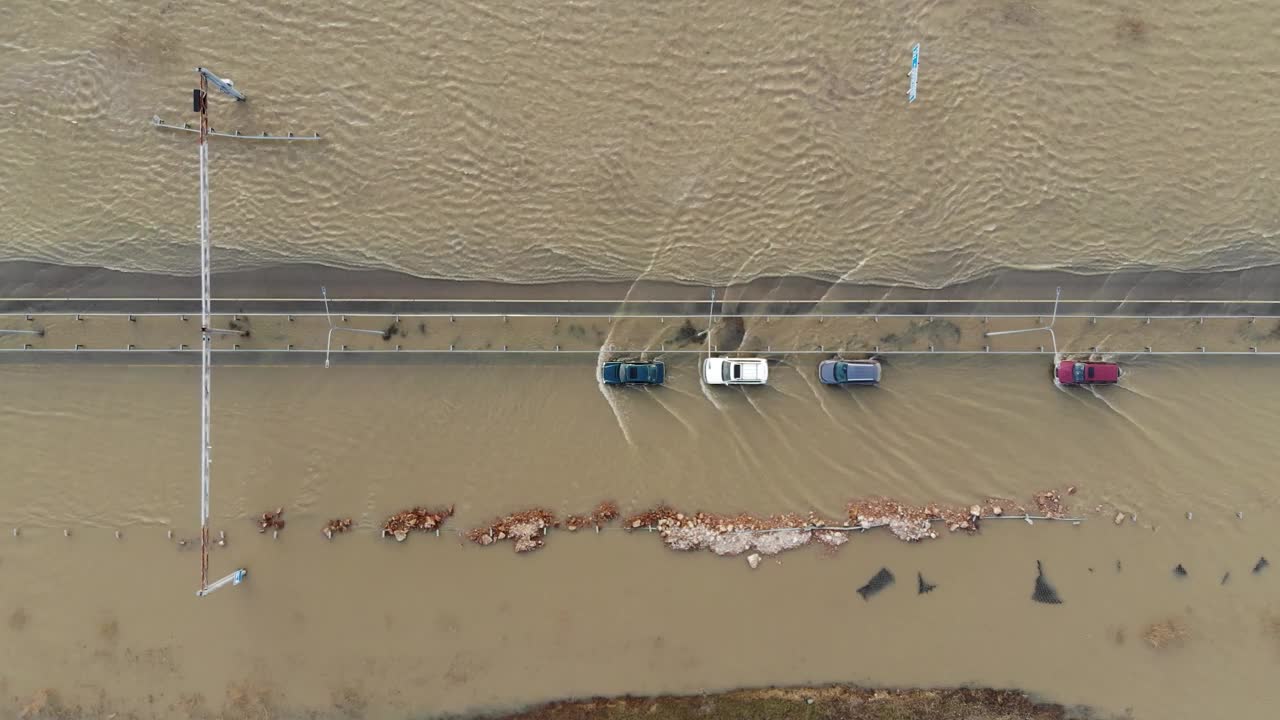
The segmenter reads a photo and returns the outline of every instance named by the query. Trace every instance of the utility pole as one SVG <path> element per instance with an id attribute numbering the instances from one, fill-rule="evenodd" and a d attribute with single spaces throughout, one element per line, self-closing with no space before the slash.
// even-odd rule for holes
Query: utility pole
<path id="1" fill-rule="evenodd" d="M 200 557 L 201 563 L 200 588 L 197 595 L 202 597 L 229 584 L 238 585 L 248 573 L 244 568 L 239 568 L 210 585 L 208 579 L 208 556 L 209 534 L 211 441 L 210 436 L 211 412 L 211 363 L 212 335 L 216 332 L 231 334 L 242 334 L 233 330 L 214 330 L 211 326 L 211 303 L 208 177 L 208 87 L 210 82 L 220 91 L 242 102 L 247 99 L 229 83 L 201 66 L 197 71 L 200 77 L 200 87 L 193 91 L 193 110 L 199 114 L 199 131 L 198 135 L 201 281 L 201 450 L 200 465 L 201 499 L 200 515 L 201 525 Z"/>
<path id="2" fill-rule="evenodd" d="M 247 572 L 243 567 L 211 583 L 208 579 L 211 441 L 210 437 L 211 413 L 211 369 L 212 339 L 215 334 L 248 335 L 247 331 L 213 328 L 211 316 L 211 259 L 208 160 L 208 139 L 215 136 L 232 139 L 284 141 L 320 141 L 320 134 L 302 135 L 289 132 L 282 136 L 272 136 L 265 132 L 258 134 L 215 132 L 208 124 L 208 94 L 209 86 L 241 103 L 247 101 L 246 96 L 236 88 L 231 80 L 224 78 L 205 67 L 198 67 L 199 87 L 193 90 L 193 111 L 199 115 L 199 128 L 167 123 L 157 117 L 152 119 L 152 125 L 161 128 L 197 133 L 199 165 L 199 212 L 201 295 L 201 440 L 200 463 L 201 500 L 200 509 L 201 531 L 201 575 L 198 596 L 204 596 L 228 585 L 237 585 L 245 579 Z"/>

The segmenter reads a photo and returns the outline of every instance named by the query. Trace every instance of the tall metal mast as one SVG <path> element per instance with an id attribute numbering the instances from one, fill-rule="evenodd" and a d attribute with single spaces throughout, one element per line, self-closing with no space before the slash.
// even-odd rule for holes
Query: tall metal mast
<path id="1" fill-rule="evenodd" d="M 211 259 L 208 160 L 208 139 L 213 136 L 239 139 L 292 141 L 299 140 L 319 141 L 319 134 L 304 136 L 289 132 L 282 137 L 270 136 L 264 131 L 259 136 L 213 132 L 208 123 L 208 91 L 210 87 L 241 102 L 248 100 L 231 82 L 205 67 L 198 67 L 199 87 L 193 90 L 193 111 L 199 115 L 199 129 L 192 129 L 185 122 L 180 126 L 153 118 L 152 123 L 155 127 L 197 132 L 199 167 L 199 212 L 201 296 L 201 433 L 200 466 L 201 489 L 200 510 L 201 540 L 200 546 L 201 566 L 200 588 L 196 595 L 203 596 L 228 585 L 239 584 L 248 574 L 243 567 L 211 583 L 208 578 L 211 442 L 210 436 L 211 416 L 211 372 L 212 338 L 214 334 L 248 335 L 247 331 L 212 328 L 211 307 Z"/>
<path id="2" fill-rule="evenodd" d="M 247 573 L 243 567 L 210 585 L 208 581 L 211 441 L 210 436 L 211 414 L 211 352 L 212 348 L 211 303 L 208 177 L 208 86 L 211 80 L 217 89 L 243 102 L 246 98 L 227 82 L 203 67 L 196 69 L 200 76 L 200 88 L 193 93 L 194 110 L 198 112 L 200 122 L 198 135 L 201 281 L 201 444 L 200 463 L 201 495 L 200 512 L 201 534 L 200 549 L 201 571 L 199 596 L 204 596 L 228 584 L 239 584 Z M 220 331 L 238 334 L 236 331 Z"/>

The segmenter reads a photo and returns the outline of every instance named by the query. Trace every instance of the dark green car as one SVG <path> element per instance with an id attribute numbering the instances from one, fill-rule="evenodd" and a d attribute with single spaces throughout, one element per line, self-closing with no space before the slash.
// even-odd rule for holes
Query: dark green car
<path id="1" fill-rule="evenodd" d="M 645 385 L 660 385 L 664 383 L 665 377 L 665 365 L 662 361 L 642 362 L 620 361 L 610 361 L 603 364 L 601 370 L 601 377 L 604 384 L 609 385 L 626 385 L 630 384 Z"/>

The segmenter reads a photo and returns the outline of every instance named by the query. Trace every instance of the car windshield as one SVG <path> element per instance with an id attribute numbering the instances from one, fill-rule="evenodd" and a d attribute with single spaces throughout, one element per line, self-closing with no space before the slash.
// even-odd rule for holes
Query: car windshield
<path id="1" fill-rule="evenodd" d="M 1080 363 L 1076 363 L 1073 368 L 1073 381 L 1079 383 L 1085 381 L 1085 366 Z"/>
<path id="2" fill-rule="evenodd" d="M 834 377 L 837 382 L 846 382 L 848 379 L 848 364 L 843 362 L 837 362 L 834 371 Z"/>
<path id="3" fill-rule="evenodd" d="M 728 383 L 731 379 L 731 367 L 732 363 L 726 361 L 722 363 L 722 380 Z"/>

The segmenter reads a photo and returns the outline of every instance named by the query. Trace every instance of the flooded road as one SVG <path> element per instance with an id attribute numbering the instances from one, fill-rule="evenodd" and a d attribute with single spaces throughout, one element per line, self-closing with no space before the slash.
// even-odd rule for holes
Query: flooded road
<path id="1" fill-rule="evenodd" d="M 507 706 L 572 694 L 686 691 L 755 684 L 848 681 L 890 685 L 971 683 L 1019 686 L 1054 699 L 1150 718 L 1214 712 L 1258 718 L 1280 655 L 1276 574 L 1248 572 L 1260 555 L 1280 555 L 1268 474 L 1278 458 L 1268 436 L 1280 404 L 1269 358 L 1150 360 L 1130 364 L 1123 386 L 1091 393 L 1055 391 L 1040 359 L 980 358 L 893 360 L 879 389 L 851 392 L 817 387 L 804 360 L 776 366 L 769 386 L 750 392 L 701 390 L 692 360 L 672 360 L 668 388 L 601 394 L 589 360 L 473 359 L 372 367 L 222 367 L 215 373 L 213 527 L 228 532 L 228 547 L 213 549 L 212 573 L 250 567 L 250 583 L 210 598 L 192 615 L 199 558 L 165 538 L 196 536 L 196 368 L 88 364 L 0 367 L 10 410 L 0 420 L 11 478 L 0 489 L 3 688 L 20 701 L 53 687 L 60 703 L 153 717 L 223 712 L 235 718 L 306 708 L 380 716 Z M 672 553 L 649 533 L 552 534 L 532 557 L 466 543 L 448 532 L 389 544 L 375 532 L 387 515 L 412 504 L 457 504 L 449 529 L 465 530 L 531 504 L 571 513 L 614 498 L 626 513 L 664 500 L 688 509 L 760 513 L 815 510 L 837 516 L 852 497 L 886 493 L 905 500 L 967 503 L 982 495 L 1018 497 L 1070 483 L 1084 524 L 988 523 L 982 535 L 907 545 L 879 532 L 857 537 L 831 557 L 812 547 L 772 558 L 754 572 L 741 559 Z M 1190 629 L 1182 647 L 1153 650 L 1141 638 L 1143 627 L 1171 616 Z M 1037 559 L 1066 602 L 1059 607 L 1030 602 Z M 899 576 L 895 586 L 866 602 L 852 592 L 883 565 Z M 289 525 L 277 541 L 255 532 L 256 514 L 283 505 Z M 357 531 L 326 543 L 319 531 L 325 519 L 353 516 Z M 940 589 L 917 597 L 916 571 Z M 1139 517 L 1118 527 L 1110 519 L 1116 508 Z"/>
<path id="2" fill-rule="evenodd" d="M 196 602 L 198 534 L 198 370 L 186 364 L 79 361 L 40 365 L 20 348 L 195 347 L 197 324 L 179 319 L 26 317 L 25 297 L 193 297 L 196 266 L 196 145 L 191 135 L 151 127 L 152 115 L 183 122 L 197 64 L 234 77 L 249 103 L 212 102 L 215 129 L 324 134 L 320 143 L 258 145 L 216 138 L 211 151 L 214 293 L 226 297 L 360 298 L 705 299 L 711 286 L 759 299 L 898 301 L 936 287 L 963 299 L 1076 300 L 1274 300 L 1280 260 L 1274 80 L 1280 73 L 1272 3 L 898 2 L 871 6 L 815 0 L 786 3 L 447 2 L 426 6 L 11 1 L 0 8 L 0 280 L 5 329 L 43 327 L 45 336 L 0 336 L 0 447 L 7 461 L 0 499 L 0 693 L 18 714 L 258 718 L 314 711 L 346 717 L 393 717 L 505 707 L 576 694 L 671 692 L 785 683 L 1012 686 L 1134 717 L 1268 717 L 1280 649 L 1277 572 L 1250 573 L 1260 555 L 1280 559 L 1273 481 L 1280 396 L 1272 357 L 1128 357 L 1122 384 L 1095 393 L 1054 390 L 1043 357 L 890 357 L 882 388 L 854 393 L 816 385 L 813 354 L 780 357 L 764 389 L 713 391 L 697 384 L 694 336 L 655 320 L 417 319 L 391 338 L 346 333 L 338 342 L 358 351 L 398 345 L 424 353 L 401 363 L 344 356 L 333 367 L 231 358 L 237 338 L 221 337 L 214 381 L 213 515 L 230 544 L 213 552 L 213 575 L 248 566 L 249 584 Z M 957 504 L 1069 486 L 1084 524 L 989 522 L 982 534 L 908 546 L 878 532 L 856 537 L 832 557 L 808 547 L 749 570 L 743 559 L 671 553 L 650 533 L 557 534 L 532 557 L 464 543 L 455 532 L 396 545 L 376 538 L 385 516 L 412 505 L 457 505 L 450 532 L 535 505 L 570 514 L 612 498 L 628 513 L 665 501 L 687 510 L 842 514 L 849 499 L 871 495 Z M 799 318 L 720 322 L 713 343 L 724 350 L 978 350 L 986 329 L 1013 329 L 1024 321 Z M 1061 318 L 1058 339 L 1073 351 L 1272 351 L 1280 341 L 1275 313 L 1233 306 L 1228 319 Z M 669 387 L 608 393 L 596 383 L 595 361 L 615 350 L 669 353 Z M 255 317 L 244 350 L 319 349 L 329 324 Z M 1029 601 L 1037 559 L 1066 602 L 1052 607 Z M 448 348 L 567 350 L 563 356 L 445 356 Z M 282 506 L 289 524 L 278 541 L 254 532 L 257 514 Z M 895 586 L 866 602 L 853 591 L 883 566 L 898 575 Z M 1167 620 L 1188 634 L 1158 651 L 1142 635 Z M 905 103 L 910 50 L 921 42 L 919 100 Z M 1044 335 L 997 337 L 992 351 L 1035 351 Z M 322 523 L 350 515 L 356 532 L 325 543 Z M 383 331 L 389 318 L 353 316 L 349 326 Z M 916 571 L 940 589 L 915 596 Z"/>

